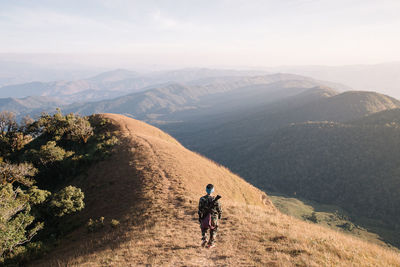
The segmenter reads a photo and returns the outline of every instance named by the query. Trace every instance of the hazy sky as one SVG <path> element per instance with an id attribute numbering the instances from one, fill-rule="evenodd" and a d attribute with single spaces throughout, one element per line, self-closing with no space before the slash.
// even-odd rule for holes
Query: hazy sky
<path id="1" fill-rule="evenodd" d="M 67 0 L 63 1 L 51 0 L 0 0 L 0 53 L 33 53 L 126 54 L 128 58 L 151 64 L 166 64 L 238 66 L 260 66 L 305 64 L 339 65 L 344 64 L 369 64 L 400 60 L 400 0 L 201 0 L 197 1 L 187 0 L 163 1 L 147 0 L 140 1 L 126 0 Z"/>

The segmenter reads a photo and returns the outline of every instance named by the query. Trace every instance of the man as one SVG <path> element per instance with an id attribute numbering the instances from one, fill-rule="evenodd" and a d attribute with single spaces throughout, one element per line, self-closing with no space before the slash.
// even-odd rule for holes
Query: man
<path id="1" fill-rule="evenodd" d="M 218 200 L 221 196 L 213 197 L 212 194 L 214 191 L 214 186 L 211 184 L 207 184 L 206 189 L 207 195 L 200 198 L 198 212 L 200 225 L 202 233 L 202 246 L 205 247 L 211 248 L 215 246 L 215 239 L 218 228 L 218 219 L 221 219 L 222 211 L 221 205 Z M 207 244 L 207 234 L 208 228 L 210 231 L 210 238 Z"/>

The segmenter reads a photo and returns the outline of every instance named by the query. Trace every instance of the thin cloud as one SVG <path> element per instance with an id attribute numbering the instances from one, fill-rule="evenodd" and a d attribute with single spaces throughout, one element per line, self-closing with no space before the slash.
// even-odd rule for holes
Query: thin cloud
<path id="1" fill-rule="evenodd" d="M 206 27 L 196 26 L 193 23 L 177 19 L 168 15 L 167 15 L 159 9 L 157 9 L 157 10 L 149 14 L 152 20 L 156 27 L 161 29 L 164 30 L 179 30 L 183 31 L 194 30 L 204 30 L 205 28 Z"/>

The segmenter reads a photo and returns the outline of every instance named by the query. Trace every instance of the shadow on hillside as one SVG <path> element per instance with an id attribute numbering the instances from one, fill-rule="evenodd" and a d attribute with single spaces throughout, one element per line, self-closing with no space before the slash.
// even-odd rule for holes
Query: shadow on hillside
<path id="1" fill-rule="evenodd" d="M 82 190 L 85 194 L 85 209 L 81 212 L 71 217 L 71 221 L 77 222 L 81 225 L 78 229 L 66 236 L 48 257 L 32 263 L 33 266 L 42 266 L 44 262 L 53 266 L 61 266 L 66 265 L 73 259 L 79 257 L 84 257 L 93 253 L 98 253 L 107 249 L 113 250 L 131 238 L 125 232 L 136 228 L 140 229 L 139 233 L 154 226 L 151 209 L 151 199 L 144 193 L 146 185 L 143 172 L 146 171 L 140 164 L 141 160 L 140 153 L 134 153 L 140 150 L 140 145 L 127 138 L 119 137 L 120 144 L 115 147 L 111 157 L 104 161 L 99 162 L 90 167 L 86 175 L 82 175 L 74 181 Z M 89 232 L 86 226 L 87 222 L 91 219 L 95 220 L 101 217 L 104 217 L 104 222 L 99 224 L 94 232 Z M 110 221 L 114 219 L 121 223 L 117 226 L 112 226 Z"/>

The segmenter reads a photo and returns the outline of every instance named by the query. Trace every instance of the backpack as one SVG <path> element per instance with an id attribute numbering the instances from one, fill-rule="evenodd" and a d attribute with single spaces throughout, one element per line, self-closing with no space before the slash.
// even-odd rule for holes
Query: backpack
<path id="1" fill-rule="evenodd" d="M 212 223 L 211 215 L 209 212 L 201 221 L 201 229 L 204 230 L 209 229 L 213 230 L 214 228 L 213 224 Z"/>

